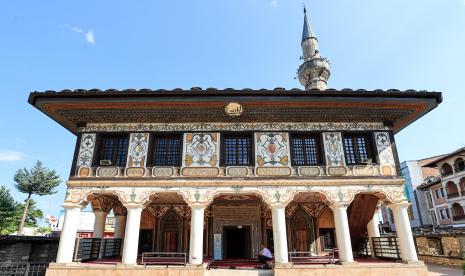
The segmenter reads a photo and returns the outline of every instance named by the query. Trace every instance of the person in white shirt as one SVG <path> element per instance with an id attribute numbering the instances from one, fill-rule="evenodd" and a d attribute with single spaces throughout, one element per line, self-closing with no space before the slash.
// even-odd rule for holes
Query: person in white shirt
<path id="1" fill-rule="evenodd" d="M 272 268 L 271 267 L 272 254 L 270 250 L 263 244 L 260 245 L 261 250 L 258 255 L 258 258 L 261 264 L 262 263 L 264 265 L 263 268 L 268 269 Z"/>

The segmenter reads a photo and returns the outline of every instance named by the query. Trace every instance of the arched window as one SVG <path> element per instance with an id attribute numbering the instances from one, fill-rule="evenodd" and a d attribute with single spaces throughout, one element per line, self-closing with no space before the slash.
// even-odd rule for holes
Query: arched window
<path id="1" fill-rule="evenodd" d="M 451 166 L 447 163 L 446 163 L 441 166 L 441 175 L 443 176 L 447 176 L 453 174 L 453 171 L 452 166 Z"/>
<path id="2" fill-rule="evenodd" d="M 458 203 L 454 203 L 453 205 L 452 203 L 452 207 L 453 219 L 456 220 L 464 220 L 465 218 L 465 213 L 463 207 Z"/>
<path id="3" fill-rule="evenodd" d="M 457 158 L 454 163 L 454 168 L 456 173 L 459 172 L 460 172 L 465 170 L 465 161 L 461 158 Z"/>
<path id="4" fill-rule="evenodd" d="M 450 181 L 446 183 L 446 190 L 448 198 L 454 198 L 459 196 L 459 192 L 457 186 L 454 182 Z"/>

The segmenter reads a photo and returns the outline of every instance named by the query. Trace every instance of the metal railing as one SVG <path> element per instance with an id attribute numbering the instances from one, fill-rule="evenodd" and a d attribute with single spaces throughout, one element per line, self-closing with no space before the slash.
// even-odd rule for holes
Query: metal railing
<path id="1" fill-rule="evenodd" d="M 304 264 L 316 263 L 320 264 L 323 263 L 327 263 L 334 264 L 336 261 L 336 256 L 337 250 L 338 249 L 334 248 L 330 251 L 330 254 L 325 256 L 311 255 L 313 254 L 309 251 L 293 251 L 288 253 L 289 255 L 289 261 L 293 263 L 306 263 Z"/>
<path id="2" fill-rule="evenodd" d="M 100 252 L 100 247 L 102 242 L 100 238 L 77 238 L 76 241 L 74 257 L 74 261 L 82 261 L 80 262 L 94 260 L 99 258 Z"/>
<path id="3" fill-rule="evenodd" d="M 118 238 L 116 239 L 112 238 L 110 239 L 103 239 L 102 250 L 102 258 L 107 258 L 118 257 L 120 254 L 121 249 L 122 239 Z"/>
<path id="4" fill-rule="evenodd" d="M 374 237 L 372 238 L 373 250 L 377 258 L 400 259 L 400 254 L 398 238 L 395 236 L 385 236 L 383 237 Z"/>
<path id="5" fill-rule="evenodd" d="M 0 264 L 0 275 L 19 276 L 43 276 L 46 274 L 46 270 L 49 264 L 50 263 L 33 263 L 23 262 L 19 263 L 13 262 L 5 262 Z"/>
<path id="6" fill-rule="evenodd" d="M 176 252 L 143 252 L 142 255 L 141 260 L 141 264 L 145 266 L 150 265 L 181 265 L 185 266 L 187 263 L 187 255 L 186 253 Z"/>
<path id="7" fill-rule="evenodd" d="M 356 251 L 357 255 L 362 256 L 371 256 L 371 247 L 368 238 L 360 238 L 359 242 L 357 246 Z"/>

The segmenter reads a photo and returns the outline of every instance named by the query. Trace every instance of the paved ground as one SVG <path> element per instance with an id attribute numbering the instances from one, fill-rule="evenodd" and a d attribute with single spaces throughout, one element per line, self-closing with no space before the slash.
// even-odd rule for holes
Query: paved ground
<path id="1" fill-rule="evenodd" d="M 463 276 L 464 274 L 462 270 L 458 268 L 448 266 L 436 265 L 431 264 L 427 264 L 427 265 L 429 272 L 429 276 L 446 276 L 444 275 L 450 276 L 448 275 L 457 276 Z"/>

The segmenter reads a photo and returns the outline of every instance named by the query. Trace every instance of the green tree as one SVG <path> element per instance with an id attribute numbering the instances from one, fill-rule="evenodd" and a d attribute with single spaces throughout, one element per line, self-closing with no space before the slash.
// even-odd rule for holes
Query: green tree
<path id="1" fill-rule="evenodd" d="M 0 234 L 10 234 L 16 232 L 22 218 L 24 209 L 26 204 L 26 200 L 24 203 L 15 203 L 15 209 L 9 218 L 5 218 L 4 222 L 4 226 L 0 230 Z M 44 216 L 42 211 L 36 207 L 36 203 L 33 199 L 29 199 L 28 208 L 25 221 L 23 226 L 30 227 L 38 227 L 38 220 L 43 218 Z"/>
<path id="2" fill-rule="evenodd" d="M 14 217 L 17 205 L 10 193 L 9 188 L 8 190 L 5 186 L 1 186 L 0 189 L 0 234 L 2 233 L 4 229 L 8 228 L 12 222 Z"/>
<path id="3" fill-rule="evenodd" d="M 21 192 L 27 194 L 27 198 L 25 202 L 23 213 L 20 223 L 18 234 L 21 235 L 23 234 L 23 229 L 27 214 L 28 214 L 28 209 L 29 203 L 33 194 L 41 196 L 44 195 L 48 195 L 56 193 L 55 189 L 61 182 L 60 178 L 54 170 L 50 170 L 42 165 L 42 162 L 38 161 L 37 162 L 34 167 L 28 170 L 29 169 L 24 168 L 17 171 L 14 177 L 15 185 L 16 189 Z"/>

